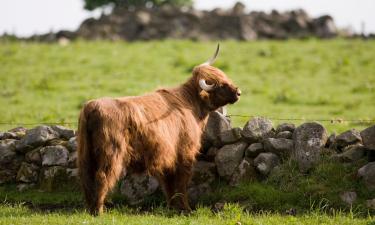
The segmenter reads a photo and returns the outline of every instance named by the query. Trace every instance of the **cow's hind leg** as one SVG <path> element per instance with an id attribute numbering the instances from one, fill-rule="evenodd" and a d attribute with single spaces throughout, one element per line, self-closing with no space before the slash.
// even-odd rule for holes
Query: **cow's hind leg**
<path id="1" fill-rule="evenodd" d="M 100 156 L 99 160 L 98 169 L 95 174 L 96 186 L 96 191 L 95 198 L 90 209 L 90 213 L 94 215 L 98 215 L 102 213 L 105 199 L 108 193 L 113 187 L 116 183 L 121 173 L 123 167 L 124 149 L 119 147 L 112 143 L 111 142 L 111 146 L 107 146 L 107 148 L 102 150 Z"/>

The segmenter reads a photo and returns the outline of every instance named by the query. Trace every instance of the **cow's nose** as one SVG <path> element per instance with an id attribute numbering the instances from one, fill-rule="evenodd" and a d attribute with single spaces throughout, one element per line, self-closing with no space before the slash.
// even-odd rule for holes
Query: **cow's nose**
<path id="1" fill-rule="evenodd" d="M 237 88 L 237 96 L 241 96 L 241 90 Z"/>

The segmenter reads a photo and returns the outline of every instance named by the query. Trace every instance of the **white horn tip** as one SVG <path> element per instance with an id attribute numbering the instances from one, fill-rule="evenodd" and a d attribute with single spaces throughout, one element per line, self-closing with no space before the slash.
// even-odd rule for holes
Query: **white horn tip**
<path id="1" fill-rule="evenodd" d="M 220 44 L 218 42 L 216 50 L 213 56 L 208 60 L 204 63 L 200 64 L 200 66 L 203 66 L 212 65 L 215 61 L 219 52 L 220 48 Z"/>

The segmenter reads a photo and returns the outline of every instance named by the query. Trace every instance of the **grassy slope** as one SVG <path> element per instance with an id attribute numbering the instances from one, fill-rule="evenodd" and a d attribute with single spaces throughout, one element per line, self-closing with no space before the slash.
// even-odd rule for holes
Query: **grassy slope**
<path id="1" fill-rule="evenodd" d="M 193 66 L 200 63 L 211 55 L 215 47 L 215 42 L 169 41 L 136 42 L 132 43 L 103 41 L 93 42 L 77 41 L 65 47 L 54 44 L 43 44 L 0 41 L 0 122 L 6 121 L 31 123 L 36 122 L 74 122 L 70 126 L 75 127 L 79 108 L 84 101 L 103 96 L 137 95 L 160 87 L 177 85 L 187 79 Z M 311 40 L 302 41 L 293 40 L 285 42 L 271 41 L 245 42 L 221 41 L 222 50 L 216 65 L 224 70 L 243 89 L 243 96 L 240 102 L 228 108 L 230 114 L 260 115 L 275 118 L 303 118 L 312 120 L 321 118 L 374 119 L 375 103 L 375 41 L 347 40 L 331 40 L 327 41 Z M 350 127 L 363 128 L 361 124 L 332 124 L 325 122 L 331 131 L 342 131 Z M 248 118 L 233 118 L 235 126 L 242 126 Z M 2 124 L 0 130 L 4 130 L 15 126 Z"/>

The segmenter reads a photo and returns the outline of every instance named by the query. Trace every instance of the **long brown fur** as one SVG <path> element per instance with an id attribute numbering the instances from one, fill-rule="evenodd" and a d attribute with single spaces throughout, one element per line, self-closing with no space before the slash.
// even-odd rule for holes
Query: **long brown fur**
<path id="1" fill-rule="evenodd" d="M 172 89 L 162 89 L 146 95 L 133 97 L 107 98 L 92 100 L 86 103 L 80 113 L 78 133 L 78 162 L 79 174 L 84 195 L 89 212 L 95 215 L 102 213 L 106 195 L 113 187 L 124 169 L 130 172 L 140 173 L 145 172 L 157 178 L 163 189 L 169 206 L 182 210 L 190 210 L 187 193 L 187 187 L 192 174 L 192 167 L 201 145 L 201 136 L 207 120 L 208 113 L 220 107 L 238 100 L 239 91 L 220 69 L 207 65 L 195 67 L 192 77 L 179 87 Z M 203 78 L 209 83 L 216 85 L 214 90 L 208 92 L 200 88 L 198 81 Z"/>

